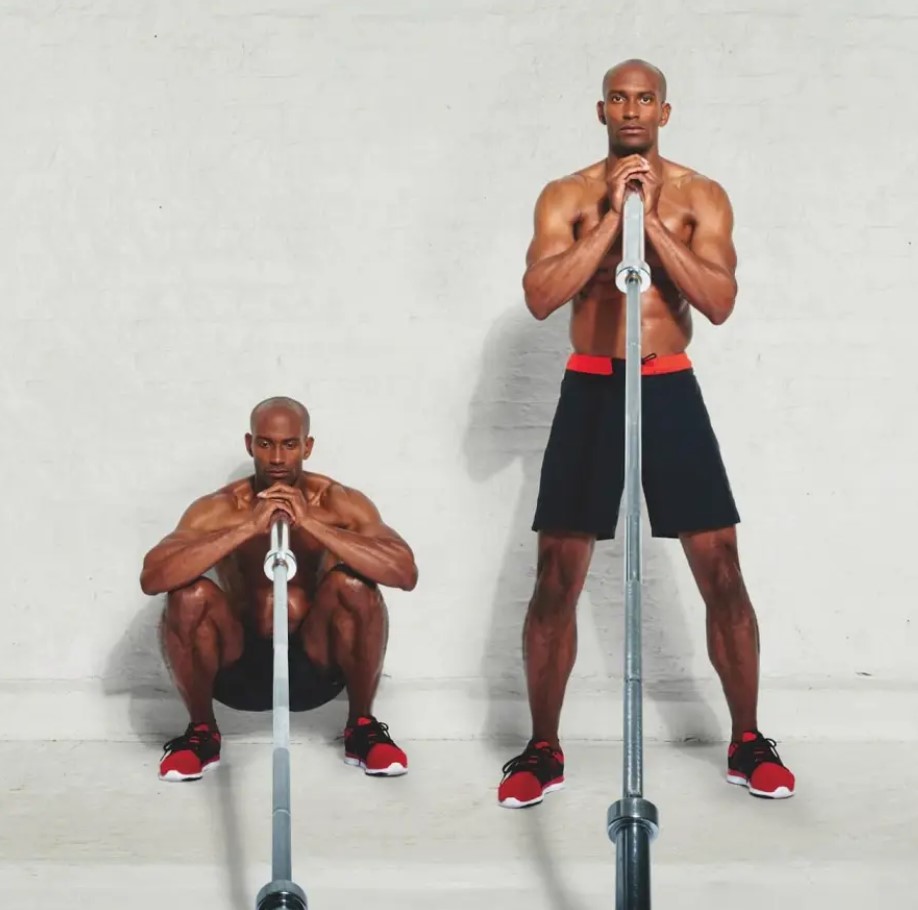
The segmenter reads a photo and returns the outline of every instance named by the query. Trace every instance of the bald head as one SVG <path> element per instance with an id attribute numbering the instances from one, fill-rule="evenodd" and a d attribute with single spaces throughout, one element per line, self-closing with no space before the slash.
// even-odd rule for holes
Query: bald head
<path id="1" fill-rule="evenodd" d="M 309 413 L 303 404 L 296 400 L 285 396 L 274 396 L 258 403 L 253 409 L 250 416 L 250 433 L 246 434 L 246 449 L 254 461 L 256 489 L 262 490 L 279 483 L 293 486 L 298 484 L 303 472 L 303 462 L 312 453 L 313 441 L 309 436 L 310 422 Z"/>
<path id="2" fill-rule="evenodd" d="M 602 95 L 596 106 L 598 119 L 607 129 L 610 156 L 617 158 L 639 155 L 657 154 L 659 130 L 668 123 L 671 111 L 670 106 L 666 100 L 667 89 L 665 75 L 655 66 L 641 59 L 628 59 L 617 64 L 608 70 L 603 78 Z"/>
<path id="3" fill-rule="evenodd" d="M 270 412 L 280 410 L 294 413 L 301 424 L 303 437 L 308 437 L 310 426 L 310 416 L 305 406 L 297 400 L 283 396 L 275 396 L 259 402 L 253 409 L 250 415 L 250 432 L 255 433 L 257 423 L 260 417 Z"/>
<path id="4" fill-rule="evenodd" d="M 633 74 L 642 74 L 655 80 L 660 103 L 665 102 L 667 93 L 667 85 L 665 76 L 660 69 L 646 61 L 636 58 L 632 58 L 621 62 L 609 69 L 603 77 L 602 88 L 603 99 L 607 96 L 617 80 L 622 79 Z"/>

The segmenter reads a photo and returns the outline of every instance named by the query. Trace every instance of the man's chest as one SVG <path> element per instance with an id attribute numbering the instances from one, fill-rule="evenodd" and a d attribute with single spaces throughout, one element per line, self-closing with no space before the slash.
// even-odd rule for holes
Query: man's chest
<path id="1" fill-rule="evenodd" d="M 657 204 L 657 214 L 669 232 L 685 243 L 690 242 L 696 221 L 689 200 L 684 192 L 673 188 L 664 187 Z M 579 239 L 594 229 L 608 212 L 610 207 L 607 195 L 586 198 L 582 204 L 579 218 L 575 226 L 575 237 Z M 620 233 L 612 249 L 620 252 L 622 238 Z"/>

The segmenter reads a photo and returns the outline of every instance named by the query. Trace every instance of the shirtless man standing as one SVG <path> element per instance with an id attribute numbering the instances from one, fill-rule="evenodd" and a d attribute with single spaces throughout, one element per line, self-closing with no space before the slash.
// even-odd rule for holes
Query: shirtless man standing
<path id="1" fill-rule="evenodd" d="M 654 284 L 642 295 L 642 480 L 653 537 L 679 538 L 706 607 L 708 654 L 721 681 L 733 723 L 727 759 L 727 781 L 747 786 L 754 795 L 775 798 L 792 796 L 796 782 L 770 741 L 759 732 L 757 718 L 759 640 L 757 622 L 740 570 L 735 526 L 739 518 L 711 423 L 686 350 L 692 337 L 692 309 L 719 326 L 733 311 L 737 290 L 732 207 L 719 184 L 658 154 L 658 131 L 670 118 L 664 74 L 646 62 L 631 59 L 612 68 L 604 77 L 598 115 L 608 134 L 608 157 L 578 172 L 549 183 L 538 197 L 523 283 L 528 309 L 541 321 L 572 299 L 570 336 L 574 353 L 569 357 L 544 458 L 533 530 L 538 532 L 537 580 L 524 625 L 523 643 L 533 735 L 523 753 L 507 762 L 497 796 L 501 805 L 516 808 L 541 802 L 544 794 L 564 786 L 564 758 L 557 734 L 563 698 L 576 653 L 576 607 L 596 542 L 614 537 L 624 482 L 624 397 L 625 297 L 615 286 L 615 267 L 620 262 L 623 198 L 627 186 L 639 189 L 644 203 L 647 259 Z"/>
<path id="2" fill-rule="evenodd" d="M 238 710 L 261 711 L 272 708 L 273 664 L 273 587 L 263 568 L 273 518 L 284 515 L 291 525 L 290 544 L 297 561 L 297 573 L 289 582 L 290 710 L 306 711 L 329 701 L 347 688 L 349 711 L 344 737 L 345 761 L 373 775 L 398 775 L 407 772 L 407 757 L 371 712 L 388 638 L 388 616 L 379 585 L 412 590 L 418 578 L 414 557 L 407 543 L 382 521 L 374 504 L 364 494 L 302 469 L 313 448 L 307 408 L 290 398 L 271 398 L 254 407 L 244 444 L 254 461 L 254 474 L 197 500 L 186 510 L 177 527 L 145 556 L 140 587 L 147 595 L 168 594 L 161 629 L 163 649 L 191 719 L 184 734 L 165 744 L 159 775 L 167 781 L 195 780 L 219 763 L 221 738 L 213 712 L 213 698 Z M 220 585 L 203 576 L 214 567 Z"/>

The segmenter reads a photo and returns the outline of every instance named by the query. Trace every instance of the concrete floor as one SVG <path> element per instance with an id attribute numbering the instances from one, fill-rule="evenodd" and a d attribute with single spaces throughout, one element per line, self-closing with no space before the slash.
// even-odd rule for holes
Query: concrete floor
<path id="1" fill-rule="evenodd" d="M 616 743 L 566 742 L 567 788 L 531 810 L 509 811 L 495 804 L 501 765 L 515 750 L 487 742 L 403 741 L 411 762 L 408 776 L 375 780 L 342 763 L 340 743 L 295 742 L 292 771 L 294 874 L 314 910 L 353 908 L 456 910 L 476 901 L 483 910 L 595 910 L 614 907 L 614 848 L 605 835 L 605 810 L 620 792 L 621 747 Z M 223 764 L 200 783 L 165 784 L 155 777 L 160 750 L 155 743 L 28 742 L 0 743 L 0 763 L 5 784 L 0 804 L 0 891 L 3 906 L 105 910 L 186 906 L 252 910 L 258 889 L 270 878 L 270 746 L 226 738 Z M 798 794 L 788 801 L 763 801 L 723 782 L 724 747 L 653 744 L 645 747 L 646 794 L 660 809 L 661 835 L 652 848 L 653 904 L 659 908 L 817 908 L 910 907 L 918 905 L 918 812 L 912 744 L 781 743 L 781 754 L 798 776 Z"/>

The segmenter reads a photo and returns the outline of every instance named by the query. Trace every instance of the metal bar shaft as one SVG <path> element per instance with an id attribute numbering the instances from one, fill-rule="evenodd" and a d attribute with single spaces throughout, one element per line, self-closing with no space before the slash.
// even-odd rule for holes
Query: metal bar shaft
<path id="1" fill-rule="evenodd" d="M 272 874 L 274 880 L 290 880 L 292 876 L 290 792 L 288 616 L 288 565 L 285 557 L 289 551 L 289 524 L 283 520 L 277 520 L 272 527 L 271 551 L 275 554 L 273 569 L 273 798 L 272 825 Z"/>
<path id="2" fill-rule="evenodd" d="M 273 582 L 273 743 L 272 766 L 272 880 L 258 893 L 256 910 L 307 910 L 306 894 L 292 879 L 291 841 L 289 720 L 288 581 L 296 574 L 296 559 L 290 547 L 290 529 L 286 518 L 279 518 L 272 522 L 270 534 L 270 547 L 264 562 L 265 573 Z"/>
<path id="3" fill-rule="evenodd" d="M 642 649 L 641 626 L 642 605 L 641 490 L 642 439 L 641 352 L 641 296 L 643 272 L 649 272 L 644 257 L 644 215 L 642 198 L 635 192 L 626 197 L 624 208 L 622 266 L 626 296 L 625 436 L 624 471 L 625 475 L 625 562 L 624 585 L 625 607 L 624 753 L 623 778 L 624 796 L 641 797 L 643 786 Z"/>
<path id="4" fill-rule="evenodd" d="M 625 434 L 625 534 L 624 598 L 625 602 L 625 652 L 623 742 L 623 797 L 608 810 L 608 832 L 616 847 L 616 910 L 650 910 L 650 843 L 658 831 L 657 807 L 643 798 L 642 636 L 642 561 L 641 528 L 642 454 L 641 293 L 650 286 L 650 270 L 644 259 L 644 222 L 643 199 L 637 192 L 626 194 L 623 216 L 623 257 L 616 271 L 616 285 L 626 296 Z"/>
<path id="5" fill-rule="evenodd" d="M 616 907 L 622 910 L 651 910 L 650 860 L 650 833 L 646 827 L 637 821 L 619 829 L 616 839 Z"/>
<path id="6" fill-rule="evenodd" d="M 641 624 L 642 605 L 641 498 L 641 435 L 640 280 L 632 276 L 627 283 L 626 371 L 625 384 L 625 531 L 624 535 L 625 551 L 624 593 L 625 603 L 624 751 L 623 782 L 625 796 L 641 796 L 643 787 L 642 720 L 642 647 Z"/>

